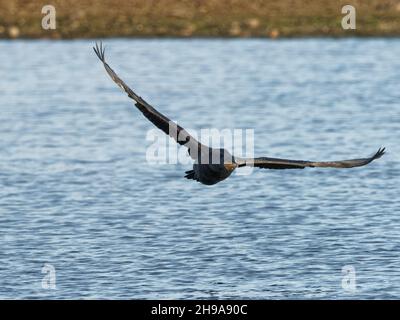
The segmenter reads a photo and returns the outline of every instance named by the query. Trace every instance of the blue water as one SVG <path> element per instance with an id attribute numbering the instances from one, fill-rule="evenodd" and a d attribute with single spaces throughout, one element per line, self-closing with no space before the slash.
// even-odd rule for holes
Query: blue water
<path id="1" fill-rule="evenodd" d="M 146 160 L 146 151 L 150 144 L 145 135 L 153 126 L 133 106 L 131 102 L 108 77 L 91 49 L 95 40 L 73 41 L 0 41 L 0 296 L 7 299 L 22 298 L 107 298 L 114 299 L 149 298 L 341 299 L 366 299 L 400 298 L 400 145 L 400 39 L 292 40 L 116 40 L 106 40 L 108 60 L 115 70 L 146 99 L 182 125 L 191 128 L 254 128 L 256 155 L 313 160 L 326 160 L 368 156 L 384 145 L 388 151 L 384 157 L 368 166 L 349 170 L 321 169 L 291 170 L 255 170 L 248 176 L 232 175 L 229 179 L 210 187 L 182 178 L 191 165 L 151 165 Z M 44 263 L 55 267 L 56 289 L 44 289 L 42 285 Z M 342 267 L 351 265 L 355 271 L 355 291 L 342 288 Z"/>

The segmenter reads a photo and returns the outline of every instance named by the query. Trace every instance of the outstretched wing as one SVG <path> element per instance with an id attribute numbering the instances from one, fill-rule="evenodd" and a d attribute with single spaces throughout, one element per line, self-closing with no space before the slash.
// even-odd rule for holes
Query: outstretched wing
<path id="1" fill-rule="evenodd" d="M 197 159 L 201 148 L 205 147 L 195 139 L 183 128 L 158 111 L 139 96 L 130 88 L 124 82 L 105 61 L 105 49 L 100 42 L 99 46 L 96 42 L 96 45 L 93 49 L 98 57 L 102 62 L 108 74 L 115 83 L 126 92 L 128 96 L 134 100 L 137 108 L 142 112 L 144 116 L 165 133 L 173 138 L 178 144 L 187 146 L 190 155 L 193 159 Z"/>
<path id="2" fill-rule="evenodd" d="M 385 148 L 380 148 L 372 157 L 366 158 L 354 159 L 338 161 L 317 162 L 311 161 L 293 160 L 274 158 L 261 157 L 261 158 L 239 160 L 239 166 L 252 166 L 261 168 L 274 169 L 303 169 L 306 167 L 321 167 L 344 168 L 349 168 L 363 166 L 368 164 L 374 160 L 380 158 L 385 152 Z"/>

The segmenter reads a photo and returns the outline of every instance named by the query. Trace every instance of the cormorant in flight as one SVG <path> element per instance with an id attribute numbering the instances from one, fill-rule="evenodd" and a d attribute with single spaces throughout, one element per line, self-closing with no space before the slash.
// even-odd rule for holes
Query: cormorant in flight
<path id="1" fill-rule="evenodd" d="M 314 161 L 292 160 L 285 159 L 264 157 L 254 158 L 240 158 L 232 156 L 227 150 L 211 148 L 200 143 L 183 128 L 162 114 L 149 104 L 124 83 L 113 70 L 105 61 L 105 51 L 101 43 L 99 47 L 96 42 L 96 47 L 93 48 L 96 54 L 103 64 L 107 72 L 114 82 L 125 91 L 130 98 L 134 100 L 137 108 L 142 112 L 144 116 L 165 133 L 175 139 L 178 144 L 186 146 L 191 157 L 195 162 L 192 170 L 186 172 L 185 178 L 195 180 L 207 185 L 213 185 L 229 177 L 237 167 L 252 166 L 260 168 L 275 169 L 303 169 L 306 167 L 316 167 L 349 168 L 363 166 L 368 164 L 374 160 L 380 158 L 385 152 L 385 148 L 380 148 L 373 156 L 366 158 L 355 159 L 336 161 Z"/>

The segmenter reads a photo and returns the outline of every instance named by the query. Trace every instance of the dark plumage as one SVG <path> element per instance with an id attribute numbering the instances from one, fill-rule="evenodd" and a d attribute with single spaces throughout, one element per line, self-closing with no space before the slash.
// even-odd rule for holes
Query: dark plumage
<path id="1" fill-rule="evenodd" d="M 114 82 L 126 92 L 128 96 L 134 100 L 136 106 L 143 114 L 146 118 L 165 133 L 170 136 L 178 143 L 187 147 L 190 155 L 195 162 L 193 165 L 193 170 L 186 171 L 185 178 L 195 180 L 207 185 L 213 185 L 227 178 L 237 167 L 252 166 L 260 168 L 275 169 L 303 169 L 307 167 L 349 168 L 367 165 L 374 160 L 380 158 L 385 152 L 385 148 L 380 148 L 373 156 L 365 158 L 336 161 L 328 161 L 322 162 L 284 159 L 263 157 L 251 159 L 234 157 L 226 149 L 214 149 L 204 145 L 199 142 L 184 129 L 159 112 L 139 96 L 125 84 L 105 61 L 105 51 L 101 43 L 93 48 L 96 54 L 103 64 L 107 72 Z M 211 160 L 211 155 L 219 153 L 219 157 Z"/>

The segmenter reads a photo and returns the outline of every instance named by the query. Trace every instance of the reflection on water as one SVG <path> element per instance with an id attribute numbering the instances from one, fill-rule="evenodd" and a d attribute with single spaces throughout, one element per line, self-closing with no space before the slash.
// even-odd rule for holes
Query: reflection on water
<path id="1" fill-rule="evenodd" d="M 233 175 L 222 183 L 209 187 L 184 179 L 184 171 L 191 168 L 182 164 L 157 166 L 146 163 L 146 132 L 153 127 L 109 79 L 91 49 L 94 41 L 1 41 L 0 122 L 0 298 L 7 298 L 308 298 L 398 298 L 400 294 L 399 141 L 400 117 L 400 40 L 314 40 L 106 40 L 109 61 L 122 77 L 144 97 L 173 119 L 190 128 L 254 128 L 256 155 L 322 160 L 367 156 L 383 145 L 389 150 L 386 156 L 367 167 L 350 170 L 309 169 L 305 170 L 256 170 L 249 176 Z M 342 267 L 351 265 L 356 270 L 357 292 L 342 290 Z M 42 289 L 42 268 L 46 263 L 55 267 L 57 290 Z"/>

